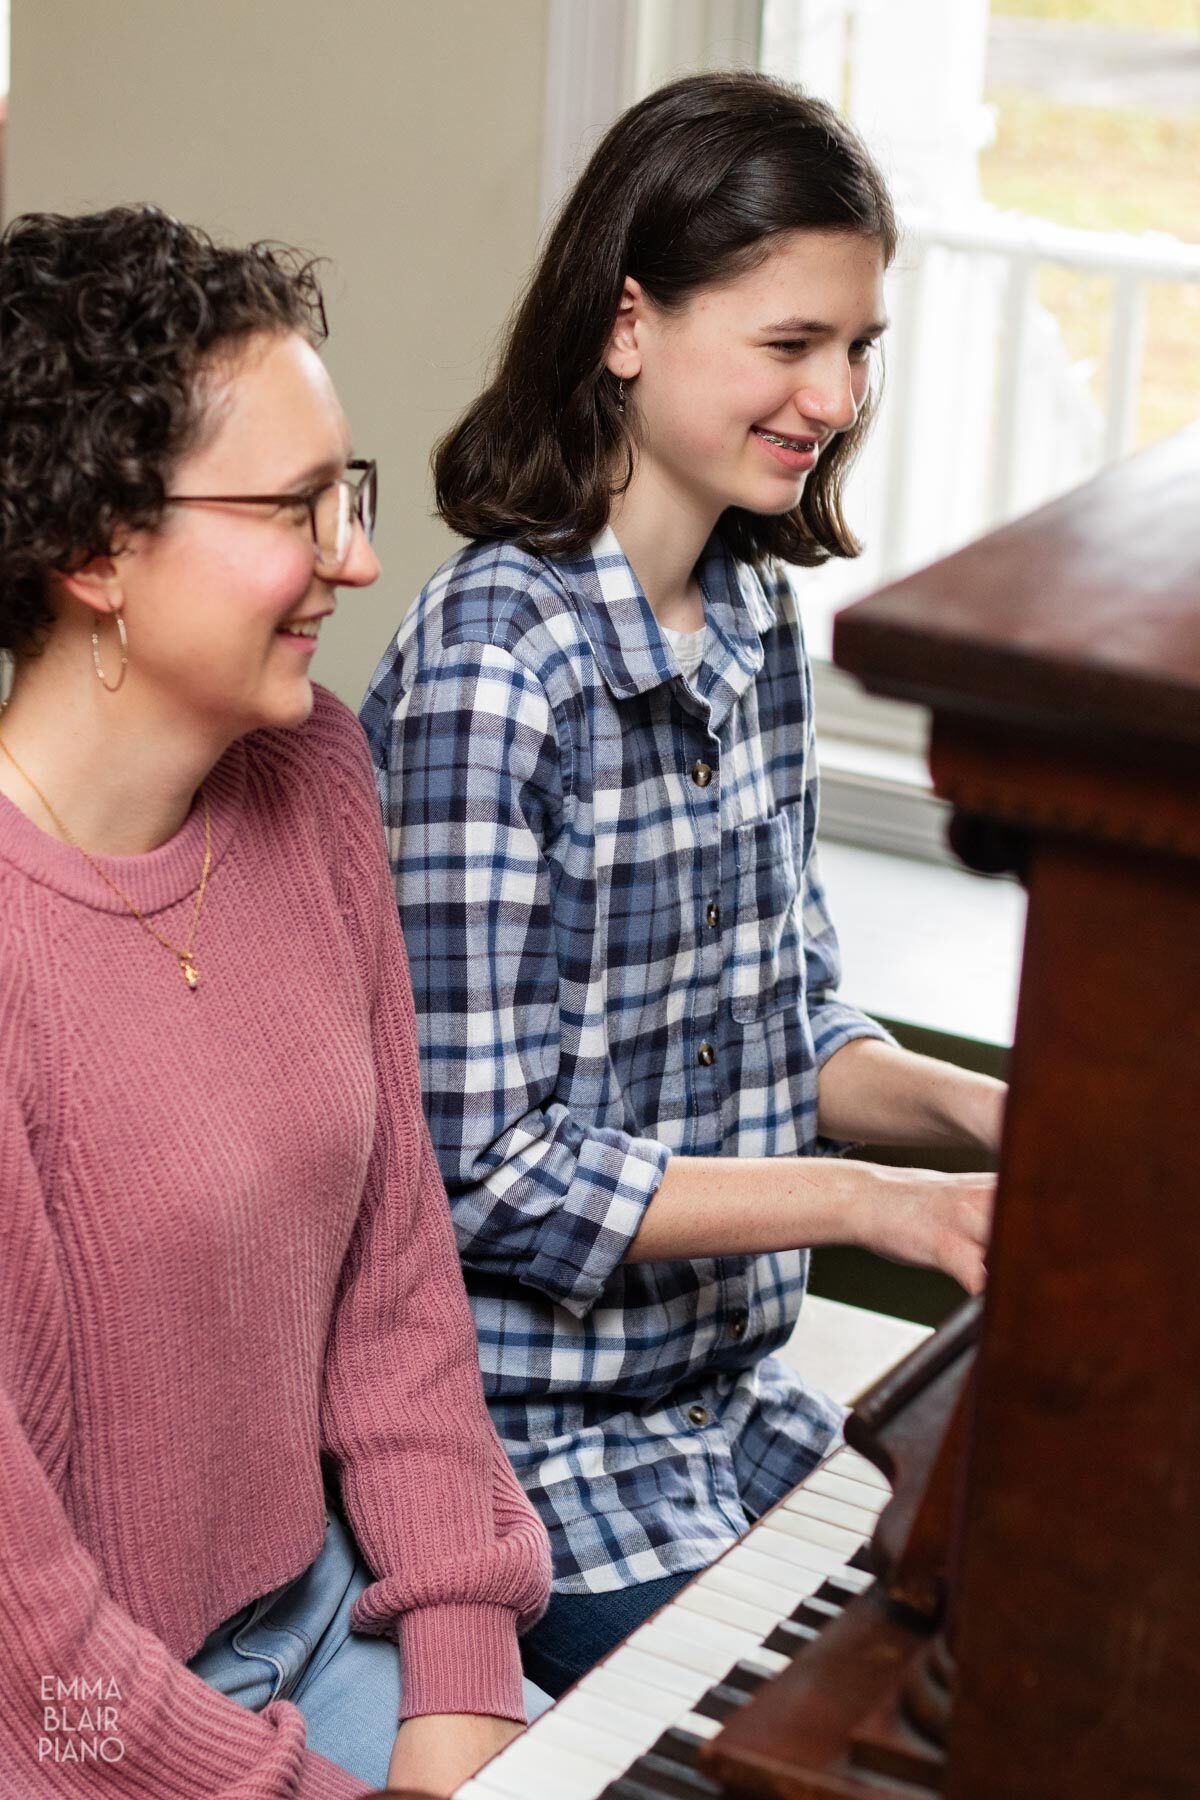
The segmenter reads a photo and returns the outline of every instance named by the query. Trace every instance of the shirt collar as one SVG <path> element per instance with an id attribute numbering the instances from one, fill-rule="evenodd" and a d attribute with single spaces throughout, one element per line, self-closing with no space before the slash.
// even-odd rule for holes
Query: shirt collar
<path id="1" fill-rule="evenodd" d="M 606 525 L 584 552 L 554 560 L 574 598 L 602 678 L 616 698 L 628 698 L 651 690 L 675 677 L 677 665 L 634 572 L 610 524 Z M 712 711 L 725 713 L 761 669 L 764 658 L 762 635 L 776 623 L 775 611 L 754 568 L 736 562 L 714 532 L 701 555 L 697 571 L 705 599 L 710 638 L 698 681 Z"/>

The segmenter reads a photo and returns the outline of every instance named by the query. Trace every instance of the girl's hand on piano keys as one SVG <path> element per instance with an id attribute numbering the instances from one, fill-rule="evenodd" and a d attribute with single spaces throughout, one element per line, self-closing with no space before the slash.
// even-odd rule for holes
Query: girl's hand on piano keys
<path id="1" fill-rule="evenodd" d="M 990 1233 L 996 1177 L 989 1173 L 952 1174 L 920 1169 L 898 1169 L 868 1164 L 852 1207 L 857 1223 L 852 1241 L 894 1261 L 935 1268 L 949 1274 L 972 1295 L 981 1291 L 985 1282 L 985 1254 Z"/>

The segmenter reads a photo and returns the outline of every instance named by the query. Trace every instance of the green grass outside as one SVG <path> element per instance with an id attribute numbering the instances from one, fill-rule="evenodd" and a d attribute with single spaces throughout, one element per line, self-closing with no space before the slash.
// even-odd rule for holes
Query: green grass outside
<path id="1" fill-rule="evenodd" d="M 1061 105 L 1024 92 L 994 92 L 986 97 L 997 109 L 997 141 L 980 157 L 984 196 L 995 205 L 1094 230 L 1165 231 L 1192 243 L 1200 242 L 1200 116 Z M 1151 285 L 1147 310 L 1146 343 L 1137 443 L 1150 443 L 1200 417 L 1200 284 Z M 1071 356 L 1093 363 L 1093 390 L 1102 397 L 1107 349 L 1109 282 L 1049 267 L 1042 272 L 1038 296 L 1056 314 Z M 1077 18 L 1099 14 L 1148 14 L 1197 15 L 1200 5 L 1180 0 L 1138 1 L 1137 8 L 1120 0 L 1045 0 L 1005 0 L 992 10 Z"/>
<path id="2" fill-rule="evenodd" d="M 1016 16 L 1062 22 L 1093 24 L 1131 29 L 1185 32 L 1200 30 L 1200 0 L 992 0 L 991 11 L 993 15 Z"/>

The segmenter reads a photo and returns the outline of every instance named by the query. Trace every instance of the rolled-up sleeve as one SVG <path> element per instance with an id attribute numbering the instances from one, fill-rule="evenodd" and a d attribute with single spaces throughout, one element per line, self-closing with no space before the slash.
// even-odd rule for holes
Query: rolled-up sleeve
<path id="1" fill-rule="evenodd" d="M 564 875 L 550 853 L 560 835 L 571 831 L 571 770 L 564 767 L 553 710 L 539 677 L 502 647 L 468 641 L 424 658 L 411 681 L 377 679 L 362 716 L 372 745 L 418 1014 L 425 1109 L 452 1207 L 460 1256 L 471 1269 L 531 1285 L 582 1318 L 628 1250 L 670 1157 L 664 1144 L 574 1117 L 570 1103 L 571 1065 L 587 1054 L 592 997 L 561 960 L 572 952 L 561 939 L 564 917 L 587 918 L 588 893 L 563 890 Z"/>

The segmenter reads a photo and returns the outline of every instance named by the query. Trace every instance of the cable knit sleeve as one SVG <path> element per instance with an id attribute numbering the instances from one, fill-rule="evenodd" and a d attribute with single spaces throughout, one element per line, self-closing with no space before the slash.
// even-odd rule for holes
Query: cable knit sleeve
<path id="1" fill-rule="evenodd" d="M 324 741 L 326 781 L 337 794 L 337 848 L 347 922 L 370 1001 L 377 1087 L 375 1137 L 362 1204 L 340 1280 L 326 1362 L 322 1416 L 323 1442 L 339 1463 L 347 1513 L 376 1580 L 358 1600 L 353 1623 L 363 1631 L 397 1636 L 403 1659 L 403 1714 L 466 1712 L 524 1718 L 517 1632 L 540 1614 L 549 1591 L 548 1542 L 497 1440 L 484 1404 L 473 1326 L 452 1234 L 448 1203 L 422 1110 L 414 1007 L 365 741 L 355 719 L 324 696 L 312 729 Z"/>
<path id="2" fill-rule="evenodd" d="M 29 1144 L 19 1082 L 12 1082 L 14 1022 L 5 994 L 0 1086 L 0 1645 L 0 1792 L 7 1796 L 140 1796 L 147 1800 L 348 1800 L 367 1791 L 361 1783 L 305 1749 L 305 1723 L 296 1708 L 281 1702 L 256 1715 L 211 1690 L 109 1598 L 96 1564 L 75 1535 L 59 1498 L 71 1444 L 70 1362 L 52 1236 Z"/>

